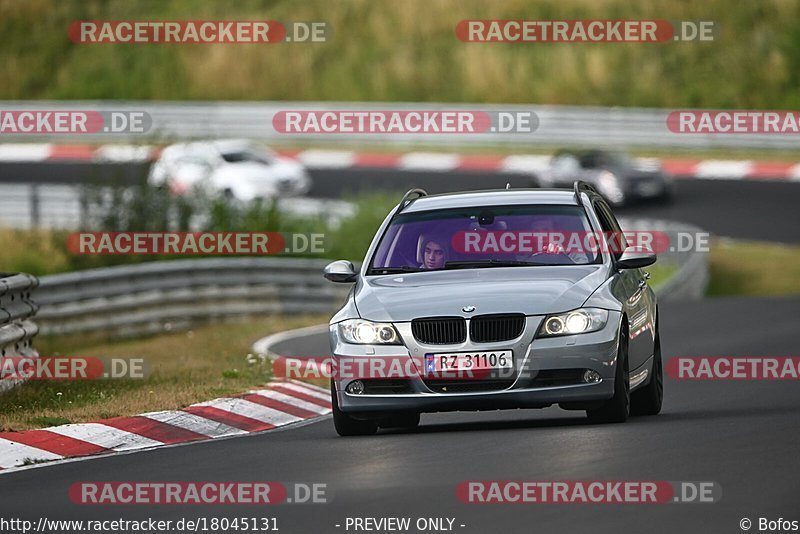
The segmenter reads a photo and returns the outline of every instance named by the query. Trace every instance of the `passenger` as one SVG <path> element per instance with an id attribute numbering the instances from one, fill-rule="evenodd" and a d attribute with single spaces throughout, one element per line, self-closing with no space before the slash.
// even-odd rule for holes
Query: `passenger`
<path id="1" fill-rule="evenodd" d="M 443 268 L 447 259 L 447 249 L 439 240 L 429 239 L 425 241 L 422 251 L 423 262 L 420 268 L 428 270 L 439 269 Z"/>

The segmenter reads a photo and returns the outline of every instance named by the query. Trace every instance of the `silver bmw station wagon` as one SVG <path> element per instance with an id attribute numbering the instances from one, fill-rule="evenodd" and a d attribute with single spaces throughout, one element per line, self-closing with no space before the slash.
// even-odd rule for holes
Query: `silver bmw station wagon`
<path id="1" fill-rule="evenodd" d="M 327 265 L 324 275 L 331 282 L 354 283 L 345 303 L 330 321 L 330 341 L 335 369 L 331 383 L 334 425 L 341 436 L 374 434 L 380 428 L 416 427 L 421 413 L 468 410 L 559 407 L 569 410 L 584 410 L 594 422 L 623 422 L 631 415 L 655 415 L 662 409 L 663 379 L 656 298 L 643 268 L 655 262 L 657 256 L 648 249 L 629 245 L 606 201 L 589 185 L 576 181 L 573 190 L 513 189 L 428 195 L 422 190 L 410 190 L 380 226 L 359 269 L 345 259 Z"/>

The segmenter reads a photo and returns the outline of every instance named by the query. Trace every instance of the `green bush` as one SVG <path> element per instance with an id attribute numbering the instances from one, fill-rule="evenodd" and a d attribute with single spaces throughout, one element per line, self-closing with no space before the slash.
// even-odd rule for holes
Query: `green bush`
<path id="1" fill-rule="evenodd" d="M 357 262 L 362 260 L 375 232 L 389 211 L 400 200 L 395 194 L 368 194 L 350 198 L 355 208 L 354 214 L 337 220 L 328 213 L 321 213 L 315 217 L 302 217 L 280 210 L 275 203 L 269 201 L 240 204 L 223 197 L 174 197 L 165 192 L 144 187 L 122 188 L 86 189 L 88 211 L 91 215 L 83 229 L 87 231 L 148 231 L 153 232 L 199 230 L 219 232 L 271 232 L 324 234 L 325 252 L 294 254 L 290 257 L 345 258 Z M 0 271 L 18 271 L 41 275 L 100 267 L 186 257 L 182 256 L 128 255 L 79 255 L 71 253 L 67 246 L 68 231 L 46 231 L 0 230 L 0 248 L 3 252 Z M 203 222 L 200 228 L 188 224 L 193 220 Z"/>

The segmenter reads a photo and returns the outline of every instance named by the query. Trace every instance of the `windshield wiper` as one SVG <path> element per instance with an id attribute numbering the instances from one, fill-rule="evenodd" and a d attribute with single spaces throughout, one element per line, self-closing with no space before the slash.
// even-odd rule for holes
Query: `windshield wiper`
<path id="1" fill-rule="evenodd" d="M 409 266 L 402 266 L 400 267 L 394 267 L 374 268 L 370 270 L 367 274 L 396 274 L 412 272 L 419 272 L 423 270 L 422 268 Z"/>
<path id="2" fill-rule="evenodd" d="M 489 259 L 487 260 L 459 261 L 452 261 L 446 262 L 444 268 L 449 269 L 475 268 L 490 267 L 508 267 L 545 265 L 541 263 L 517 260 L 505 260 Z"/>

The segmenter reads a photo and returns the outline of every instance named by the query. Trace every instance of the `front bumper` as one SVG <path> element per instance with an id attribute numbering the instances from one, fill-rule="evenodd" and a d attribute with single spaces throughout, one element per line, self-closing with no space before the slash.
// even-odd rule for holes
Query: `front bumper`
<path id="1" fill-rule="evenodd" d="M 347 385 L 356 380 L 380 381 L 374 374 L 361 376 L 349 372 L 346 376 L 334 375 L 339 408 L 354 417 L 403 412 L 426 412 L 528 408 L 541 408 L 560 403 L 563 407 L 580 409 L 613 396 L 616 365 L 616 352 L 621 314 L 611 310 L 606 327 L 596 332 L 562 337 L 534 338 L 543 317 L 528 317 L 523 334 L 515 340 L 499 343 L 473 343 L 468 340 L 460 345 L 424 345 L 417 342 L 411 332 L 410 323 L 394 323 L 405 345 L 397 346 L 348 344 L 339 338 L 336 326 L 331 324 L 330 339 L 334 358 L 351 361 L 363 358 L 372 360 L 380 357 L 390 362 L 405 358 L 418 360 L 428 353 L 513 351 L 514 369 L 505 380 L 490 382 L 475 378 L 472 382 L 456 382 L 444 392 L 422 374 L 409 372 L 400 381 L 390 382 L 395 378 L 384 378 L 385 386 L 357 394 L 345 392 Z M 592 383 L 562 378 L 574 375 L 580 377 L 585 370 L 595 370 L 601 377 L 600 382 Z M 562 376 L 561 380 L 548 380 L 549 376 Z M 398 383 L 398 388 L 385 387 Z M 348 366 L 350 371 L 359 366 Z"/>

